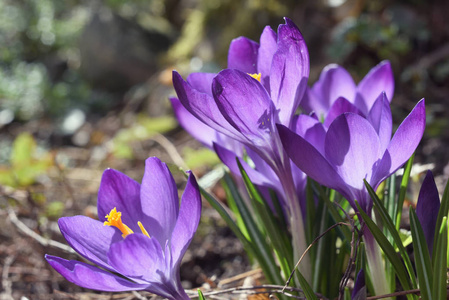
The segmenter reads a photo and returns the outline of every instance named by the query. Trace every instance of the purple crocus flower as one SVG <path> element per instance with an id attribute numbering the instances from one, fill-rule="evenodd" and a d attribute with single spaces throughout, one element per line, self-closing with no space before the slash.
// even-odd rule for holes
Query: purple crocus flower
<path id="1" fill-rule="evenodd" d="M 306 244 L 300 205 L 289 159 L 283 149 L 275 124 L 279 123 L 289 127 L 292 123 L 294 114 L 304 93 L 309 73 L 309 60 L 307 48 L 300 31 L 292 21 L 285 17 L 285 24 L 279 25 L 277 34 L 269 27 L 265 28 L 260 39 L 260 44 L 243 37 L 232 40 L 228 57 L 228 68 L 217 74 L 201 73 L 192 73 L 185 82 L 175 70 L 173 74 L 173 84 L 180 102 L 189 113 L 214 130 L 242 144 L 251 150 L 271 168 L 282 186 L 286 207 L 290 217 L 293 234 L 294 253 L 299 256 L 306 248 Z M 196 132 L 195 124 L 180 120 L 188 132 Z M 306 258 L 301 266 L 306 278 L 310 275 Z M 219 143 L 222 148 L 234 151 Z"/>
<path id="2" fill-rule="evenodd" d="M 58 222 L 61 232 L 67 241 L 81 256 L 102 268 L 82 262 L 64 259 L 46 254 L 46 259 L 50 265 L 68 280 L 85 288 L 107 291 L 145 290 L 170 299 L 190 299 L 181 286 L 179 270 L 181 260 L 198 226 L 201 210 L 201 196 L 194 176 L 190 173 L 180 206 L 176 185 L 168 167 L 157 158 L 147 158 L 142 185 L 114 169 L 107 169 L 103 174 L 98 196 L 98 221 L 85 216 L 61 217 Z"/>
<path id="3" fill-rule="evenodd" d="M 365 278 L 364 271 L 362 268 L 358 273 L 355 281 L 354 288 L 351 295 L 351 299 L 354 300 L 361 300 L 366 299 L 366 291 Z"/>
<path id="4" fill-rule="evenodd" d="M 432 172 L 429 170 L 426 175 L 420 190 L 416 209 L 416 213 L 423 230 L 427 245 L 428 245 L 429 253 L 432 254 L 434 238 L 436 224 L 440 206 L 440 200 L 439 195 L 434 179 Z"/>
<path id="5" fill-rule="evenodd" d="M 304 98 L 301 102 L 301 106 L 306 113 L 315 112 L 321 120 L 325 120 L 330 110 L 337 109 L 332 106 L 342 104 L 335 104 L 338 98 L 342 98 L 356 107 L 361 114 L 367 115 L 376 100 L 382 92 L 386 92 L 386 97 L 391 101 L 394 91 L 394 79 L 391 64 L 387 61 L 383 61 L 373 68 L 362 80 L 357 86 L 350 74 L 343 68 L 335 64 L 328 65 L 323 70 L 318 80 L 312 87 L 307 89 Z"/>
<path id="6" fill-rule="evenodd" d="M 398 128 L 392 139 L 386 134 L 381 134 L 383 126 L 375 128 L 370 121 L 355 113 L 345 113 L 337 117 L 330 126 L 324 137 L 318 139 L 321 143 L 321 148 L 315 145 L 299 135 L 282 125 L 278 126 L 281 138 L 286 151 L 295 164 L 309 176 L 321 184 L 337 190 L 349 201 L 353 208 L 356 208 L 354 200 L 357 200 L 366 212 L 370 212 L 372 204 L 363 182 L 365 178 L 371 186 L 376 189 L 380 183 L 403 165 L 414 152 L 422 137 L 425 126 L 425 108 L 423 99 L 415 107 Z"/>

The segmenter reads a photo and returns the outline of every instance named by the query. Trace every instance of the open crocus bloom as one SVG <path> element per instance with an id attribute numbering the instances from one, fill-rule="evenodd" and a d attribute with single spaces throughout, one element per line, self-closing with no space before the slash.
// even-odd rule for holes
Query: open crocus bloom
<path id="1" fill-rule="evenodd" d="M 276 126 L 277 123 L 290 127 L 295 113 L 305 90 L 309 72 L 309 58 L 306 44 L 299 30 L 291 20 L 285 17 L 285 24 L 279 25 L 277 33 L 269 27 L 265 28 L 260 39 L 260 44 L 244 37 L 233 40 L 230 46 L 228 57 L 228 68 L 216 74 L 204 73 L 194 73 L 189 75 L 186 81 L 174 70 L 173 75 L 173 84 L 180 103 L 193 116 L 217 132 L 245 146 L 255 154 L 251 159 L 262 159 L 272 171 L 258 178 L 265 186 L 276 185 L 280 183 L 290 221 L 294 232 L 293 239 L 295 255 L 300 255 L 306 248 L 304 231 L 300 205 L 296 189 L 299 185 L 295 184 L 290 161 L 283 149 Z M 210 130 L 198 133 L 203 127 L 196 122 L 191 122 L 188 115 L 179 110 L 180 106 L 172 99 L 176 115 L 184 128 L 195 136 L 207 141 L 207 136 L 215 137 L 204 144 L 215 144 L 226 150 L 233 152 L 239 157 L 234 148 L 228 148 L 229 143 L 222 143 L 223 139 Z M 308 263 L 306 258 L 300 266 L 301 272 L 308 268 Z M 221 152 L 220 158 L 231 157 L 232 153 Z M 272 172 L 277 178 L 275 183 L 269 178 Z M 256 179 L 253 175 L 249 174 L 252 181 Z M 303 274 L 310 273 L 306 270 Z M 229 167 L 233 163 L 227 163 Z"/>
<path id="2" fill-rule="evenodd" d="M 343 68 L 335 64 L 328 65 L 323 70 L 318 81 L 312 87 L 307 89 L 304 98 L 301 102 L 301 106 L 306 113 L 314 112 L 321 120 L 325 120 L 337 99 L 343 98 L 357 108 L 362 114 L 367 115 L 376 100 L 382 92 L 385 92 L 387 98 L 391 101 L 394 91 L 394 79 L 391 64 L 387 61 L 383 61 L 373 68 L 369 72 L 357 86 L 350 74 Z"/>
<path id="3" fill-rule="evenodd" d="M 276 164 L 275 160 L 280 156 L 281 148 L 274 124 L 279 123 L 289 126 L 305 89 L 309 71 L 309 64 L 307 48 L 300 32 L 290 19 L 285 18 L 286 24 L 280 24 L 277 35 L 270 27 L 266 27 L 261 36 L 260 44 L 243 37 L 233 40 L 230 46 L 228 58 L 228 69 L 224 70 L 217 74 L 205 73 L 192 73 L 185 82 L 175 70 L 173 74 L 173 83 L 180 102 L 187 111 L 214 130 L 225 135 L 250 147 L 270 164 Z M 191 132 L 194 136 L 198 136 L 198 130 L 202 130 L 198 123 L 189 121 L 189 116 L 178 112 L 179 105 L 174 105 L 175 111 L 180 122 L 187 131 Z"/>
<path id="4" fill-rule="evenodd" d="M 363 179 L 367 180 L 369 184 L 375 188 L 386 178 L 392 174 L 406 162 L 414 152 L 422 137 L 425 127 L 425 111 L 424 100 L 421 100 L 401 124 L 392 138 L 380 133 L 383 128 L 375 128 L 374 123 L 382 127 L 383 123 L 372 122 L 355 113 L 345 113 L 337 117 L 332 123 L 323 138 L 323 130 L 316 132 L 313 140 L 309 137 L 299 135 L 282 125 L 278 125 L 280 136 L 286 151 L 294 163 L 310 177 L 321 184 L 337 190 L 356 208 L 354 199 L 358 201 L 363 209 L 369 213 L 372 206 L 372 202 L 363 183 Z"/>
<path id="5" fill-rule="evenodd" d="M 190 173 L 180 206 L 176 185 L 168 167 L 157 158 L 147 158 L 142 185 L 114 169 L 107 169 L 103 175 L 98 195 L 98 221 L 85 216 L 63 217 L 58 222 L 61 231 L 67 242 L 82 256 L 103 269 L 78 261 L 71 261 L 49 255 L 45 256 L 50 265 L 68 280 L 80 286 L 91 289 L 109 291 L 145 290 L 170 299 L 189 299 L 181 285 L 179 271 L 181 260 L 196 231 L 200 219 L 201 207 L 201 196 L 194 176 Z"/>

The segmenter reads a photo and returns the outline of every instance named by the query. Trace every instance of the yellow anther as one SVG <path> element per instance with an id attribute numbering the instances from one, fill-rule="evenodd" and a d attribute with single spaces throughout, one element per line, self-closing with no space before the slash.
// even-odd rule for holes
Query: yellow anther
<path id="1" fill-rule="evenodd" d="M 143 226 L 141 222 L 139 221 L 138 220 L 138 225 L 141 230 L 143 234 L 149 237 L 150 237 L 150 236 L 147 231 Z"/>
<path id="2" fill-rule="evenodd" d="M 259 73 L 249 74 L 248 72 L 248 76 L 249 75 L 260 82 L 261 80 L 261 73 Z"/>
<path id="3" fill-rule="evenodd" d="M 121 212 L 117 212 L 116 207 L 114 207 L 110 212 L 109 214 L 104 217 L 108 219 L 104 223 L 105 226 L 113 226 L 118 228 L 122 233 L 122 237 L 124 238 L 128 235 L 133 233 L 133 231 L 126 225 L 122 222 L 121 217 Z"/>

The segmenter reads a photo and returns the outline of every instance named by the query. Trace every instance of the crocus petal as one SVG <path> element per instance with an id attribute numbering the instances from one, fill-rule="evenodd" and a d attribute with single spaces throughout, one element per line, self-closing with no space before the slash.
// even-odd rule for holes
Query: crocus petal
<path id="1" fill-rule="evenodd" d="M 346 113 L 336 118 L 329 128 L 326 136 L 325 145 L 325 154 L 329 162 L 335 166 L 336 170 L 348 187 L 358 190 L 364 190 L 363 178 L 368 180 L 371 178 L 373 166 L 382 154 L 380 150 L 380 142 L 377 134 L 369 122 L 364 118 L 356 114 L 350 113 Z M 347 199 L 353 204 L 353 199 Z M 356 199 L 361 202 L 366 199 Z M 360 205 L 364 207 L 364 203 Z"/>
<path id="2" fill-rule="evenodd" d="M 307 48 L 304 40 L 299 30 L 293 22 L 285 17 L 286 25 L 279 25 L 278 34 L 278 49 L 273 57 L 270 76 L 270 89 L 271 97 L 276 108 L 279 112 L 278 118 L 281 124 L 289 126 L 291 121 L 292 115 L 294 114 L 305 91 L 309 72 L 309 57 Z"/>
<path id="3" fill-rule="evenodd" d="M 372 107 L 370 111 L 367 119 L 372 125 L 378 134 L 381 143 L 382 151 L 386 149 L 391 140 L 392 128 L 392 116 L 390 107 L 390 103 L 387 98 L 385 93 L 383 92 L 378 98 Z"/>
<path id="4" fill-rule="evenodd" d="M 79 261 L 67 260 L 46 254 L 45 258 L 52 267 L 69 281 L 85 288 L 103 291 L 115 292 L 137 290 L 143 290 L 148 286 L 145 284 L 138 284 L 122 278 L 118 276 L 98 268 Z"/>
<path id="5" fill-rule="evenodd" d="M 140 205 L 140 185 L 139 183 L 120 172 L 112 169 L 106 169 L 104 172 L 102 177 L 98 194 L 98 216 L 100 221 L 106 221 L 105 217 L 114 207 L 122 214 L 121 218 L 124 224 L 125 224 L 134 231 L 139 229 L 137 221 L 141 220 L 142 216 Z"/>
<path id="6" fill-rule="evenodd" d="M 381 160 L 375 171 L 375 175 L 370 183 L 373 187 L 377 187 L 378 184 L 402 166 L 411 156 L 416 149 L 423 135 L 426 121 L 425 110 L 425 102 L 422 98 L 410 113 L 399 126 Z"/>
<path id="7" fill-rule="evenodd" d="M 432 253 L 434 237 L 435 230 L 437 218 L 440 206 L 440 201 L 438 191 L 431 171 L 428 171 L 424 180 L 421 187 L 416 208 L 416 213 L 423 230 L 425 236 L 429 251 L 429 253 Z"/>
<path id="8" fill-rule="evenodd" d="M 357 88 L 357 93 L 355 101 L 356 106 L 360 108 L 364 113 L 368 112 L 378 97 L 382 92 L 385 92 L 388 100 L 391 101 L 394 93 L 394 78 L 391 66 L 389 61 L 383 61 L 373 68 L 370 71 L 362 80 L 359 84 Z"/>
<path id="9" fill-rule="evenodd" d="M 173 84 L 180 101 L 187 110 L 200 120 L 214 129 L 238 140 L 243 140 L 242 136 L 228 123 L 219 110 L 213 98 L 208 95 L 197 90 L 188 83 L 184 81 L 177 71 L 173 71 Z"/>
<path id="10" fill-rule="evenodd" d="M 197 182 L 193 174 L 190 172 L 186 187 L 182 196 L 179 214 L 172 236 L 171 243 L 171 251 L 174 264 L 179 264 L 197 229 L 200 220 L 201 210 L 201 196 Z"/>
<path id="11" fill-rule="evenodd" d="M 97 221 L 85 216 L 76 216 L 72 217 L 64 217 L 59 219 L 58 223 L 61 232 L 69 245 L 76 251 L 85 258 L 102 267 L 107 269 L 111 269 L 107 262 L 107 253 L 111 244 L 118 242 L 122 240 L 122 233 L 117 228 L 103 225 L 103 222 Z"/>
<path id="12" fill-rule="evenodd" d="M 246 73 L 253 74 L 257 72 L 257 59 L 259 44 L 245 37 L 240 37 L 233 40 L 230 45 L 228 55 L 228 69 L 236 69 Z"/>
<path id="13" fill-rule="evenodd" d="M 361 300 L 366 299 L 366 291 L 365 278 L 364 271 L 362 268 L 357 275 L 353 291 L 351 295 L 351 299 L 354 300 Z"/>
<path id="14" fill-rule="evenodd" d="M 163 278 L 169 271 L 169 266 L 166 266 L 164 255 L 164 252 L 156 238 L 150 238 L 140 233 L 129 235 L 120 242 L 112 245 L 108 253 L 108 258 L 109 264 L 115 268 L 119 273 L 125 276 L 139 281 L 152 282 L 163 282 Z"/>
<path id="15" fill-rule="evenodd" d="M 236 159 L 237 157 L 235 153 L 224 148 L 217 144 L 214 144 L 214 148 L 221 161 L 228 167 L 233 174 L 240 176 L 240 170 L 237 163 Z M 265 176 L 263 172 L 259 172 L 251 167 L 244 161 L 240 159 L 240 162 L 245 171 L 248 175 L 252 182 L 257 185 L 270 187 L 275 189 L 275 184 L 269 179 Z"/>
<path id="16" fill-rule="evenodd" d="M 315 111 L 320 118 L 326 117 L 327 114 L 334 101 L 341 97 L 345 98 L 352 102 L 354 101 L 354 97 L 356 90 L 356 86 L 350 74 L 343 68 L 334 64 L 332 64 L 325 67 L 320 75 L 319 79 L 308 93 L 308 96 L 300 103 L 307 113 Z"/>
<path id="17" fill-rule="evenodd" d="M 261 82 L 269 93 L 270 91 L 270 79 L 269 81 L 271 71 L 271 67 L 273 56 L 277 49 L 277 36 L 270 26 L 266 26 L 263 31 L 260 38 L 260 45 L 258 53 L 258 59 L 257 63 L 258 71 L 261 75 Z"/>
<path id="18" fill-rule="evenodd" d="M 310 177 L 321 184 L 335 189 L 339 191 L 344 184 L 340 176 L 333 167 L 319 151 L 313 147 L 310 143 L 300 136 L 296 134 L 286 127 L 282 125 L 277 125 L 277 126 L 282 143 L 286 152 L 293 162 L 305 173 Z"/>
<path id="19" fill-rule="evenodd" d="M 141 200 L 142 210 L 148 219 L 142 223 L 150 235 L 158 240 L 161 245 L 165 245 L 166 242 L 170 240 L 178 216 L 179 206 L 179 200 L 176 185 L 172 176 L 166 164 L 161 162 L 157 157 L 149 157 L 145 163 L 145 171 L 141 187 Z"/>
<path id="20" fill-rule="evenodd" d="M 213 129 L 198 119 L 189 112 L 181 103 L 178 98 L 171 97 L 170 99 L 176 118 L 182 127 L 191 135 L 197 140 L 207 147 L 211 149 L 214 141 L 215 141 L 217 131 Z"/>
<path id="21" fill-rule="evenodd" d="M 327 127 L 329 127 L 331 123 L 335 120 L 335 118 L 344 113 L 349 112 L 357 114 L 363 116 L 363 115 L 357 107 L 346 99 L 347 98 L 339 97 L 332 105 L 328 112 L 327 116 L 325 120 L 324 125 Z"/>
<path id="22" fill-rule="evenodd" d="M 301 114 L 294 119 L 294 131 L 306 140 L 320 152 L 324 155 L 324 145 L 326 133 L 322 123 L 315 118 L 307 115 Z"/>
<path id="23" fill-rule="evenodd" d="M 212 90 L 211 88 L 213 79 L 216 75 L 216 73 L 204 73 L 198 72 L 200 73 L 191 73 L 187 78 L 187 82 L 195 89 L 202 93 L 204 93 L 212 97 Z"/>
<path id="24" fill-rule="evenodd" d="M 214 79 L 212 88 L 216 103 L 223 115 L 230 124 L 253 142 L 255 147 L 263 145 L 263 140 L 269 139 L 273 128 L 273 105 L 266 91 L 258 81 L 250 76 L 238 70 L 227 69 L 220 72 Z"/>

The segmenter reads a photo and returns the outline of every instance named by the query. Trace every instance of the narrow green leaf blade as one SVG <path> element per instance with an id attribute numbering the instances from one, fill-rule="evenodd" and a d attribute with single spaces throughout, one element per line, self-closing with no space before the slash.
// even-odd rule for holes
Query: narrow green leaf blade
<path id="1" fill-rule="evenodd" d="M 296 272 L 301 288 L 302 289 L 307 300 L 318 300 L 317 296 L 315 294 L 310 286 L 307 281 L 298 270 Z"/>
<path id="2" fill-rule="evenodd" d="M 260 265 L 263 270 L 265 275 L 269 281 L 275 284 L 282 284 L 283 280 L 280 275 L 279 270 L 274 259 L 271 249 L 267 243 L 265 238 L 259 229 L 243 199 L 239 194 L 233 194 L 236 204 L 247 229 L 251 240 L 252 248 L 254 252 L 255 256 L 258 260 Z M 226 181 L 232 180 L 228 174 L 225 174 L 224 179 Z M 231 193 L 234 191 L 230 191 Z"/>
<path id="3" fill-rule="evenodd" d="M 407 162 L 405 166 L 403 176 L 401 182 L 398 198 L 397 205 L 397 209 L 395 223 L 396 228 L 397 232 L 399 230 L 402 216 L 402 210 L 405 197 L 410 178 L 411 170 L 413 163 L 415 154 L 413 154 Z"/>
<path id="4" fill-rule="evenodd" d="M 410 206 L 410 222 L 411 230 L 413 241 L 413 246 L 415 257 L 415 264 L 417 272 L 419 284 L 419 287 L 421 291 L 421 296 L 423 300 L 429 300 L 433 299 L 432 294 L 433 276 L 431 263 L 430 256 L 427 245 L 422 228 L 420 224 L 417 216 L 414 210 Z"/>
<path id="5" fill-rule="evenodd" d="M 377 195 L 369 184 L 365 179 L 364 181 L 365 185 L 374 203 L 374 208 L 378 213 L 381 218 L 384 225 L 388 230 L 395 243 L 399 250 L 400 255 L 404 261 L 408 273 L 411 280 L 412 288 L 417 288 L 417 285 L 414 272 L 413 267 L 408 254 L 404 246 L 403 245 L 402 240 L 388 212 L 381 202 Z"/>
<path id="6" fill-rule="evenodd" d="M 437 248 L 435 252 L 434 262 L 433 269 L 433 299 L 445 299 L 447 295 L 447 289 L 446 285 L 447 279 L 447 268 L 446 270 L 447 262 L 447 250 L 448 236 L 447 219 L 448 218 L 444 217 L 439 232 L 438 242 L 436 246 Z"/>
<path id="7" fill-rule="evenodd" d="M 433 250 L 432 257 L 435 257 L 436 245 L 438 243 L 439 237 L 439 231 L 441 227 L 443 220 L 444 217 L 448 217 L 449 207 L 449 181 L 448 181 L 445 187 L 441 201 L 440 206 L 439 212 L 437 218 L 435 230 L 434 239 Z"/>
<path id="8" fill-rule="evenodd" d="M 203 294 L 201 290 L 200 289 L 196 290 L 198 291 L 198 299 L 201 300 L 206 300 L 206 299 Z"/>
<path id="9" fill-rule="evenodd" d="M 361 217 L 383 251 L 386 256 L 393 266 L 397 276 L 404 290 L 410 290 L 411 286 L 409 281 L 409 277 L 401 261 L 397 255 L 394 247 L 390 244 L 388 240 L 379 228 L 363 210 L 362 210 L 357 201 L 356 200 L 356 205 L 359 213 Z"/>
<path id="10" fill-rule="evenodd" d="M 239 160 L 237 161 L 242 177 L 251 199 L 253 208 L 256 210 L 257 214 L 262 220 L 261 225 L 265 228 L 263 228 L 271 241 L 273 246 L 278 254 L 279 261 L 283 272 L 286 277 L 289 276 L 293 266 L 293 252 L 289 238 L 285 236 L 287 232 L 282 230 L 274 216 L 273 212 L 249 178 L 242 166 Z M 268 250 L 269 252 L 269 248 L 267 244 Z"/>

